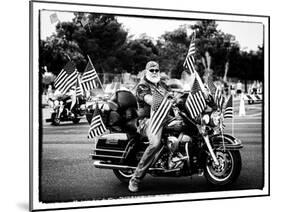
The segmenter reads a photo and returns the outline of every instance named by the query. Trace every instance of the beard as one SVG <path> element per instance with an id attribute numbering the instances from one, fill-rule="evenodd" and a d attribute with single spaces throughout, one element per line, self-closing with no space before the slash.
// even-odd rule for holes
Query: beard
<path id="1" fill-rule="evenodd" d="M 147 73 L 146 76 L 147 80 L 148 80 L 153 83 L 156 84 L 160 81 L 160 74 L 155 75 L 151 73 Z"/>

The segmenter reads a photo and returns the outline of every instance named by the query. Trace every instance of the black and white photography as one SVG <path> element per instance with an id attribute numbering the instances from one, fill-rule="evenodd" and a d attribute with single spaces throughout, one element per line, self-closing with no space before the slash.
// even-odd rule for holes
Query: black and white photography
<path id="1" fill-rule="evenodd" d="M 268 26 L 269 16 L 242 15 L 156 9 L 62 3 L 48 3 L 31 1 L 31 62 L 30 66 L 31 108 L 31 194 L 31 210 L 58 209 L 142 204 L 258 196 L 269 196 L 269 108 L 269 93 L 268 86 L 269 66 L 268 51 L 269 47 Z"/>

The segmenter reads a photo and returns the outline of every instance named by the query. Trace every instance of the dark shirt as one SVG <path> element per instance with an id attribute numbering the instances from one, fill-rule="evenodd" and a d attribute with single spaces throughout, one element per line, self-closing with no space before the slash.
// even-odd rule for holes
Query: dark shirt
<path id="1" fill-rule="evenodd" d="M 162 81 L 161 81 L 156 85 L 152 83 L 149 81 L 144 77 L 145 78 L 141 80 L 137 87 L 136 91 L 136 95 L 139 106 L 139 108 L 138 115 L 140 119 L 147 118 L 151 117 L 150 116 L 150 112 L 151 106 L 144 101 L 144 96 L 150 94 L 148 95 L 152 95 L 152 91 L 155 89 L 156 89 L 162 93 L 163 95 L 169 90 L 167 85 Z"/>

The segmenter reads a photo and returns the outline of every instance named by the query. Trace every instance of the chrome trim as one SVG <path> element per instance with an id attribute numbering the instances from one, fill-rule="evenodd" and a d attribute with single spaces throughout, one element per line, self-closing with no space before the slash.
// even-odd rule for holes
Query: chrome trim
<path id="1" fill-rule="evenodd" d="M 136 169 L 136 167 L 124 165 L 111 164 L 101 163 L 103 162 L 96 160 L 98 161 L 94 161 L 93 164 L 96 168 L 113 169 Z M 160 168 L 149 168 L 149 171 L 156 171 L 154 170 L 163 171 L 167 171 L 166 169 Z M 169 170 L 172 171 L 178 171 L 178 169 L 172 169 L 174 170 Z"/>
<path id="2" fill-rule="evenodd" d="M 102 155 L 90 154 L 90 156 L 102 157 L 113 158 L 121 158 L 121 159 L 124 157 L 114 156 L 106 155 Z"/>
<path id="3" fill-rule="evenodd" d="M 223 145 L 222 138 L 223 136 L 224 141 L 224 145 L 226 149 L 231 150 L 239 149 L 243 148 L 243 146 L 241 140 L 237 138 L 230 136 L 232 135 L 225 134 L 224 136 L 220 135 L 215 135 L 217 136 L 212 137 L 213 143 L 214 148 L 220 149 L 222 148 L 221 146 Z M 216 139 L 220 139 L 216 141 L 215 141 Z"/>
<path id="4" fill-rule="evenodd" d="M 126 151 L 117 150 L 103 149 L 95 149 L 92 151 L 99 151 L 112 152 L 123 153 Z"/>
<path id="5" fill-rule="evenodd" d="M 189 142 L 186 142 L 185 148 L 186 152 L 186 158 L 188 169 L 191 167 L 190 164 L 190 158 L 188 150 L 188 146 Z M 184 156 L 184 158 L 185 158 L 185 157 Z"/>
<path id="6" fill-rule="evenodd" d="M 136 169 L 136 167 L 129 166 L 123 165 L 107 164 L 103 163 L 100 161 L 94 161 L 93 164 L 96 168 L 112 169 Z"/>
<path id="7" fill-rule="evenodd" d="M 210 143 L 209 137 L 207 135 L 203 136 L 203 137 L 209 151 L 209 153 L 210 153 L 213 160 L 215 164 L 215 165 L 219 165 L 219 163 L 214 152 L 212 147 Z"/>

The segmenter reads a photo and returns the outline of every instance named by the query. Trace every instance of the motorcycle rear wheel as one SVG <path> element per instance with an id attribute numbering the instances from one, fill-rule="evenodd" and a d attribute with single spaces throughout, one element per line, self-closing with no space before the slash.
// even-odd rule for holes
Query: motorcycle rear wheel
<path id="1" fill-rule="evenodd" d="M 219 166 L 216 166 L 211 158 L 211 156 L 207 156 L 204 168 L 204 175 L 208 182 L 209 183 L 216 186 L 223 186 L 232 184 L 238 177 L 240 174 L 241 169 L 242 165 L 240 152 L 236 150 L 229 151 L 229 150 L 224 151 L 220 150 L 216 150 L 215 153 L 219 162 Z"/>
<path id="2" fill-rule="evenodd" d="M 129 181 L 133 175 L 134 174 L 134 170 L 132 169 L 128 169 L 124 170 L 126 169 L 121 170 L 117 169 L 114 169 L 113 171 L 116 177 L 123 183 L 128 184 L 129 182 Z"/>

